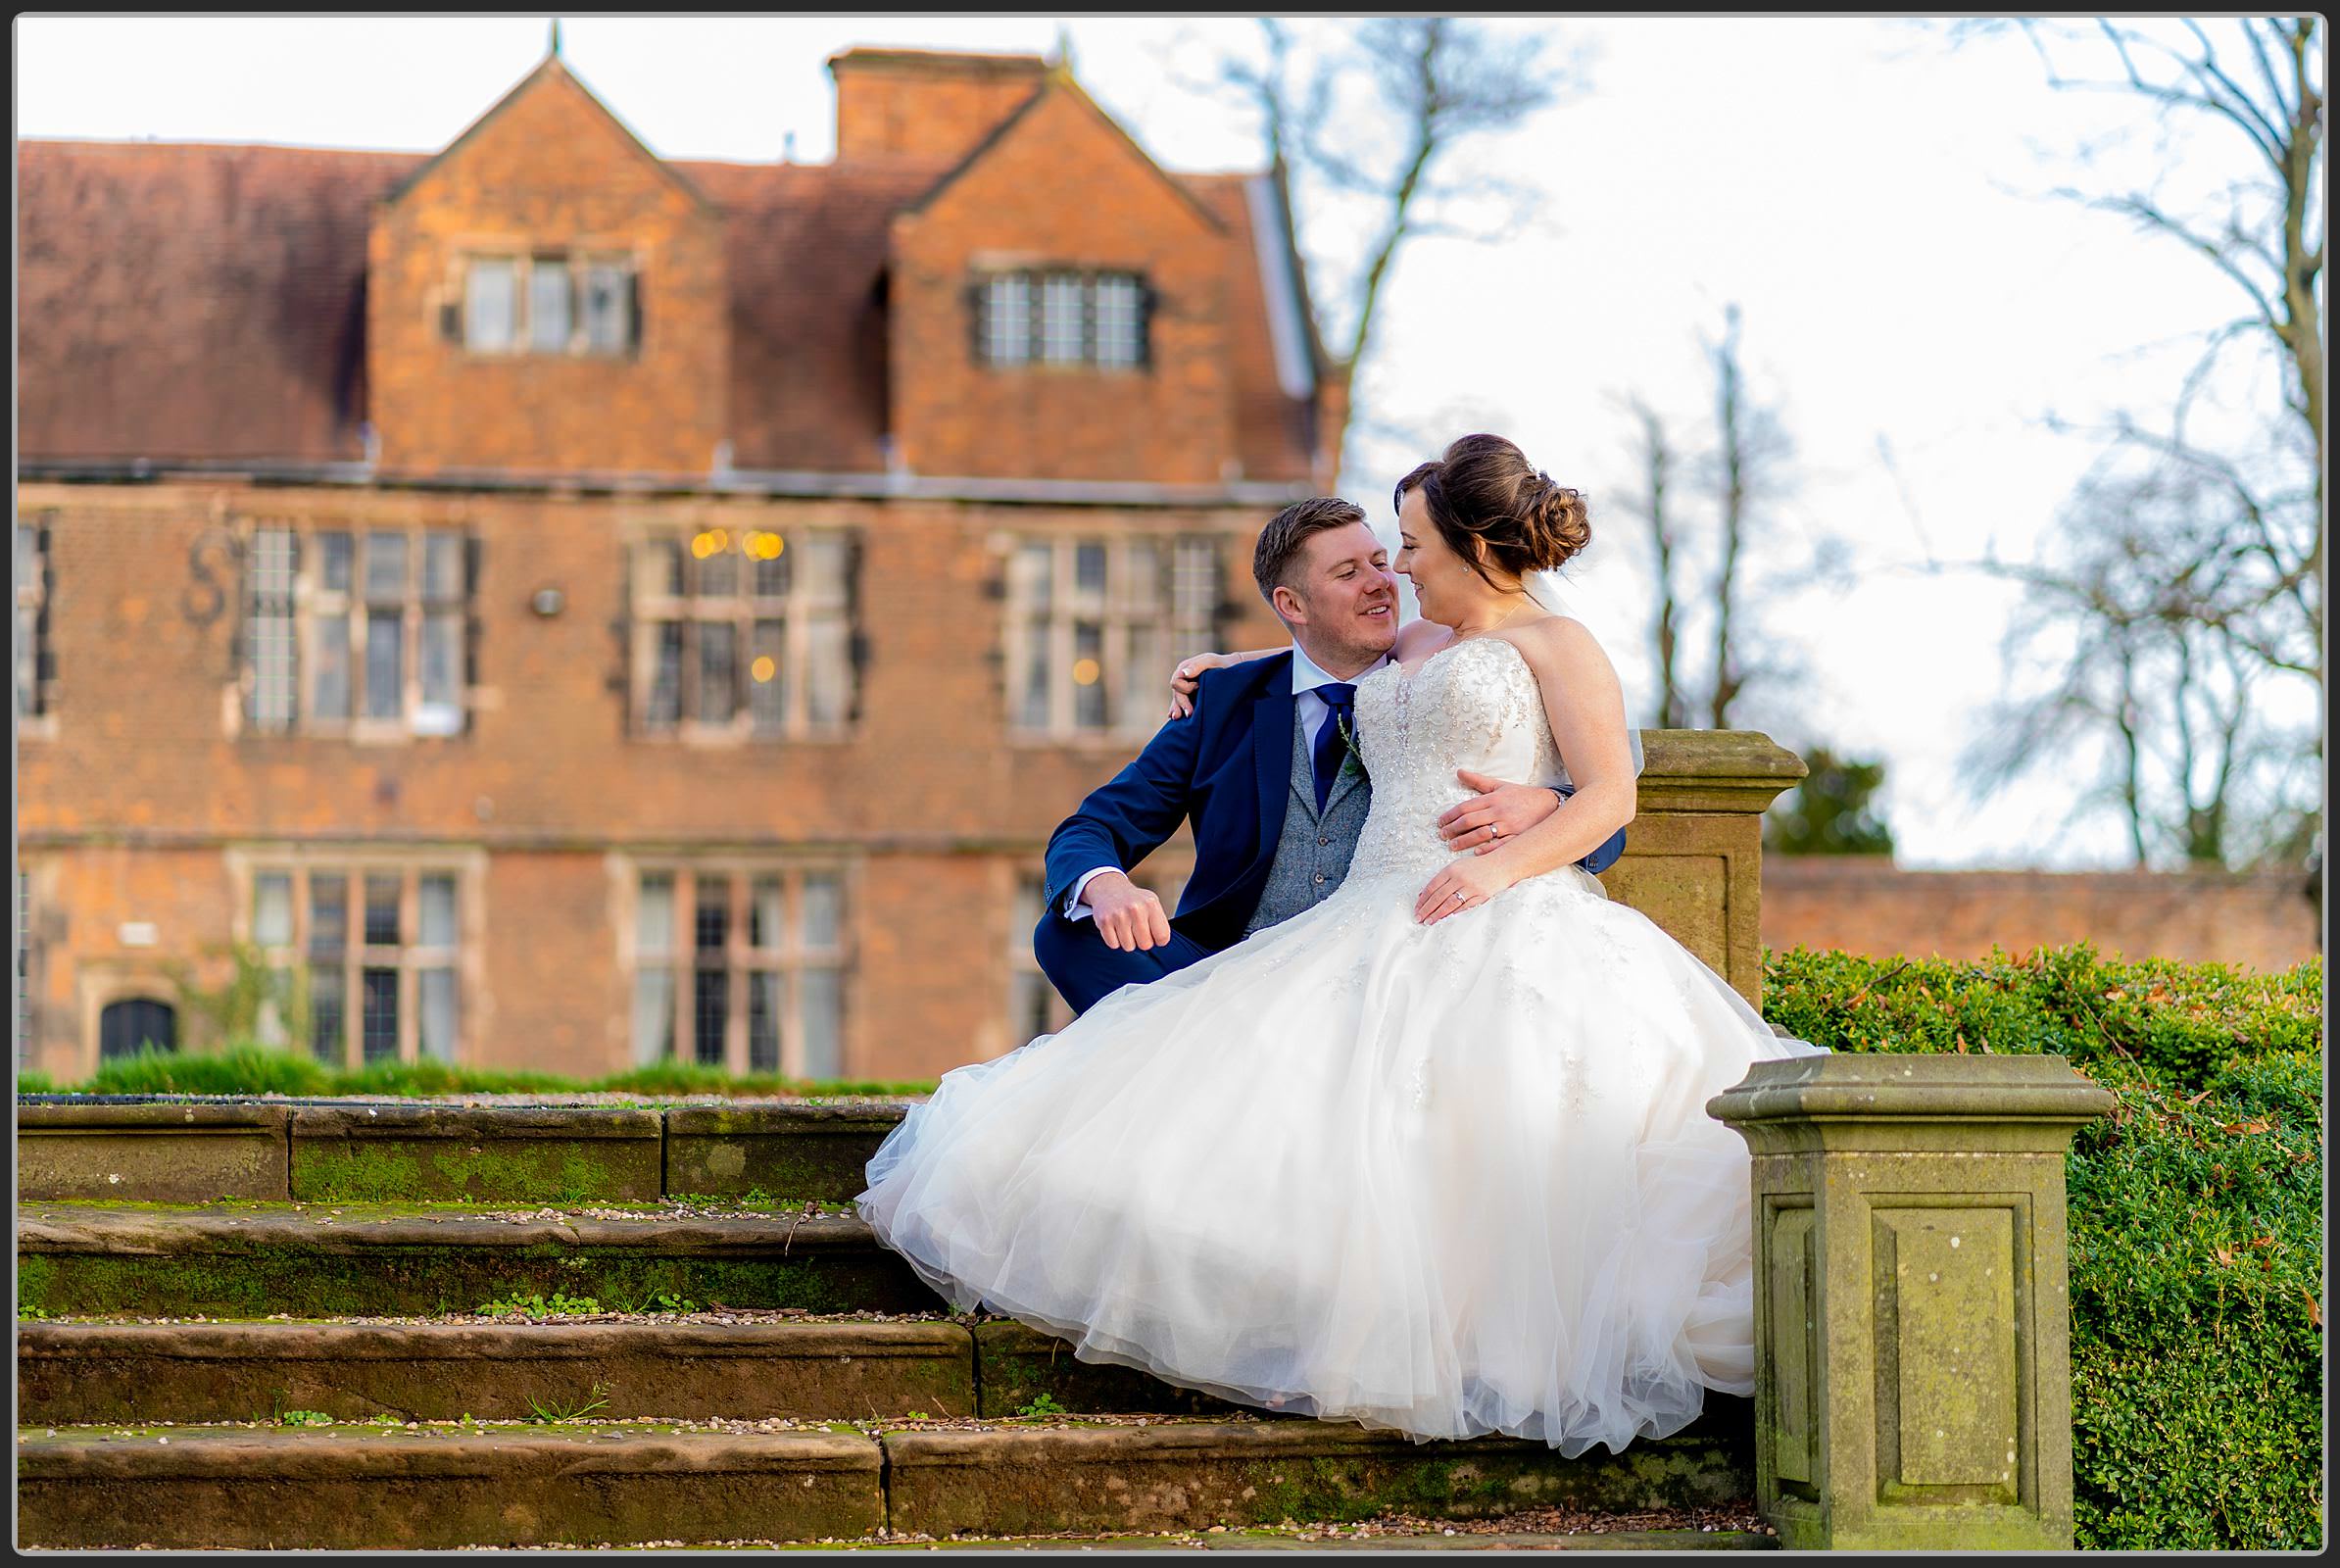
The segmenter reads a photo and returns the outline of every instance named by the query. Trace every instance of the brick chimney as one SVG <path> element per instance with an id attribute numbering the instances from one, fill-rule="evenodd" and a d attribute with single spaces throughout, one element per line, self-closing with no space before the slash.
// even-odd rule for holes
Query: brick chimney
<path id="1" fill-rule="evenodd" d="M 1048 67 L 1043 57 L 853 47 L 830 58 L 827 63 L 837 87 L 837 163 L 917 160 L 950 164 L 963 157 L 1041 89 Z"/>

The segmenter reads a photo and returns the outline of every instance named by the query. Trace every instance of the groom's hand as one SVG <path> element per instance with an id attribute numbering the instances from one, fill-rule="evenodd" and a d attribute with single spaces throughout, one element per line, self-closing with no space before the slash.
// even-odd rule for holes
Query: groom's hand
<path id="1" fill-rule="evenodd" d="M 1107 947 L 1120 951 L 1146 951 L 1169 943 L 1172 931 L 1157 895 L 1136 886 L 1120 871 L 1104 871 L 1092 878 L 1082 895 Z"/>
<path id="2" fill-rule="evenodd" d="M 1438 818 L 1438 827 L 1449 850 L 1471 849 L 1483 855 L 1541 822 L 1556 810 L 1559 803 L 1553 791 L 1540 786 L 1517 784 L 1460 768 L 1456 777 L 1477 794 L 1449 808 Z"/>

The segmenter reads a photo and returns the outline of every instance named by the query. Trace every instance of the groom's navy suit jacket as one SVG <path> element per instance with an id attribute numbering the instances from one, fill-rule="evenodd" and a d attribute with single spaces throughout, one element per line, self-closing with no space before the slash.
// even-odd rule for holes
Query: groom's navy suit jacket
<path id="1" fill-rule="evenodd" d="M 1190 716 L 1166 723 L 1129 766 L 1086 798 L 1077 811 L 1056 829 L 1048 846 L 1046 908 L 1057 912 L 1081 874 L 1102 865 L 1132 869 L 1189 819 L 1194 823 L 1194 863 L 1171 925 L 1213 953 L 1238 942 L 1264 889 L 1284 824 L 1291 768 L 1295 696 L 1292 689 L 1292 655 L 1286 653 L 1203 671 Z M 1622 830 L 1580 863 L 1596 872 L 1608 867 L 1624 850 Z"/>

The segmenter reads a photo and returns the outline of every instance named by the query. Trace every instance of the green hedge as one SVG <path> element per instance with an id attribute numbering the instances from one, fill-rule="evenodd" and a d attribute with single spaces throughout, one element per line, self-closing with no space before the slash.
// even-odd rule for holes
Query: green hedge
<path id="1" fill-rule="evenodd" d="M 536 1071 L 494 1071 L 431 1061 L 378 1063 L 356 1071 L 332 1069 L 305 1055 L 251 1044 L 215 1052 L 144 1053 L 105 1062 L 87 1081 L 63 1092 L 37 1073 L 19 1074 L 18 1093 L 275 1095 L 297 1098 L 542 1093 L 620 1093 L 647 1097 L 692 1095 L 839 1097 L 932 1093 L 934 1083 L 812 1082 L 768 1075 L 732 1076 L 717 1068 L 670 1061 L 588 1081 Z"/>
<path id="2" fill-rule="evenodd" d="M 1840 1051 L 2056 1053 L 2117 1096 L 2114 1113 L 2077 1134 L 2067 1167 L 2071 1225 L 2075 1525 L 2082 1547 L 2316 1549 L 2321 1546 L 2322 1054 L 2320 962 L 2273 975 L 2161 960 L 2112 961 L 2084 946 L 1971 961 L 1877 959 L 1803 950 L 1767 955 L 1765 1015 L 1788 1032 Z"/>

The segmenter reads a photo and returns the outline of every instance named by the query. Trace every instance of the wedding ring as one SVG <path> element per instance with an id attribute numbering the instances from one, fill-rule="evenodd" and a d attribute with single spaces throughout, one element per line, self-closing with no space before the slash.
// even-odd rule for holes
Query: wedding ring
<path id="1" fill-rule="evenodd" d="M 1502 835 L 1499 823 L 1488 823 L 1490 839 L 1499 839 Z"/>

